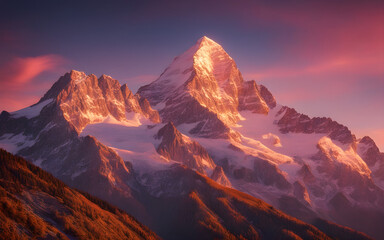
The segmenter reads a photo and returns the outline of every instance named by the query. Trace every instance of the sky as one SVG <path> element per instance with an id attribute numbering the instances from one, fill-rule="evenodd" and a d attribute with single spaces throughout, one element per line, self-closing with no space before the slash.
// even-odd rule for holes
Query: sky
<path id="1" fill-rule="evenodd" d="M 0 110 L 13 111 L 34 104 L 60 76 L 73 69 L 96 75 L 107 74 L 128 85 L 135 92 L 139 87 L 156 79 L 175 57 L 189 48 L 202 36 L 207 36 L 221 45 L 236 62 L 245 80 L 255 80 L 269 88 L 280 104 L 287 105 L 312 117 L 317 116 L 329 117 L 347 126 L 359 137 L 369 135 L 375 140 L 381 151 L 384 151 L 384 1 L 368 0 L 362 1 L 348 0 L 299 1 L 215 0 L 176 1 L 172 0 L 156 1 L 137 0 L 127 1 L 81 1 L 63 0 L 35 1 L 2 0 L 0 6 Z"/>

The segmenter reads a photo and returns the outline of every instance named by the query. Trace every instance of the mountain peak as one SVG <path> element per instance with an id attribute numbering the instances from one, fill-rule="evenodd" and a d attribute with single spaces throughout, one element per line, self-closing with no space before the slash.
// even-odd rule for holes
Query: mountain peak
<path id="1" fill-rule="evenodd" d="M 223 82 L 229 79 L 233 69 L 237 70 L 236 65 L 233 60 L 218 43 L 207 37 L 203 36 L 191 47 L 186 51 L 175 58 L 171 64 L 165 70 L 158 79 L 151 84 L 140 88 L 139 92 L 146 94 L 145 92 L 150 91 L 152 96 L 145 96 L 150 99 L 151 104 L 156 105 L 160 102 L 166 99 L 171 92 L 185 85 L 186 83 L 197 75 L 200 76 L 209 77 L 211 81 Z"/>
<path id="2" fill-rule="evenodd" d="M 142 87 L 138 91 L 139 94 L 147 98 L 149 102 L 161 112 L 163 120 L 168 121 L 172 121 L 177 126 L 182 123 L 202 121 L 201 117 L 195 119 L 190 116 L 200 116 L 204 115 L 204 120 L 208 121 L 213 121 L 212 124 L 199 125 L 200 132 L 208 132 L 207 128 L 203 131 L 202 126 L 211 126 L 213 132 L 213 126 L 230 126 L 236 123 L 240 118 L 239 110 L 250 110 L 254 112 L 266 114 L 270 109 L 260 94 L 258 86 L 255 82 L 251 91 L 246 91 L 249 87 L 249 83 L 244 81 L 242 76 L 235 62 L 219 44 L 205 36 L 198 40 L 196 44 L 174 59 L 170 66 L 163 72 L 159 78 L 150 84 Z M 188 104 L 194 112 L 184 110 Z M 269 97 L 270 102 L 274 101 L 273 96 L 265 95 Z M 223 123 L 220 124 L 214 119 L 218 119 Z"/>
<path id="3" fill-rule="evenodd" d="M 207 41 L 214 41 L 206 36 L 204 36 L 202 37 L 199 39 L 198 38 L 198 42 Z"/>
<path id="4" fill-rule="evenodd" d="M 220 45 L 213 40 L 205 36 L 201 37 L 197 42 L 198 45 L 199 43 L 199 46 L 208 45 L 217 45 L 221 47 Z"/>
<path id="5" fill-rule="evenodd" d="M 102 74 L 100 78 L 101 79 L 114 79 L 110 76 L 105 74 Z"/>
<path id="6" fill-rule="evenodd" d="M 45 94 L 40 100 L 38 103 L 39 103 L 48 99 L 52 99 L 56 98 L 59 94 L 61 92 L 72 82 L 76 84 L 81 83 L 85 78 L 86 80 L 87 76 L 84 72 L 74 70 L 70 70 L 72 71 L 66 73 L 57 80 L 53 85 Z"/>
<path id="7" fill-rule="evenodd" d="M 69 74 L 70 75 L 70 79 L 74 81 L 76 83 L 82 82 L 87 76 L 84 72 L 79 71 L 75 70 L 71 70 Z"/>
<path id="8" fill-rule="evenodd" d="M 223 48 L 223 47 L 214 41 L 204 36 L 204 37 L 198 40 L 199 47 L 196 51 L 193 56 L 193 64 L 195 69 L 199 69 L 202 75 L 213 76 L 219 84 L 223 83 L 227 81 L 232 70 L 237 69 L 236 65 L 234 61 L 227 53 Z"/>
<path id="9" fill-rule="evenodd" d="M 73 70 L 70 70 L 69 74 L 72 74 L 70 75 L 75 74 L 85 74 L 85 72 L 76 70 L 75 69 L 71 69 Z"/>
<path id="10" fill-rule="evenodd" d="M 197 41 L 197 43 L 198 47 L 191 47 L 196 49 L 193 55 L 195 64 L 199 64 L 199 62 L 203 62 L 203 63 L 207 64 L 207 60 L 209 65 L 215 64 L 215 62 L 222 60 L 233 61 L 233 60 L 226 52 L 222 46 L 213 40 L 205 36 L 201 38 Z"/>

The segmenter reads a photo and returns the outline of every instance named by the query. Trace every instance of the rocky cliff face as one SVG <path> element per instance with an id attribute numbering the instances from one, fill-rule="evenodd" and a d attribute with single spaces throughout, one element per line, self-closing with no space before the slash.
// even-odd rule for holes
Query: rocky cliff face
<path id="1" fill-rule="evenodd" d="M 240 119 L 239 110 L 245 109 L 260 113 L 267 114 L 270 109 L 261 95 L 257 84 L 253 81 L 245 82 L 233 59 L 227 54 L 221 46 L 207 37 L 202 37 L 197 43 L 184 53 L 177 57 L 156 81 L 139 89 L 138 93 L 147 98 L 152 105 L 159 110 L 164 121 L 172 121 L 177 126 L 184 123 L 198 123 L 191 131 L 194 135 L 217 138 L 226 137 L 238 137 L 235 133 L 230 130 L 228 126 L 235 124 Z M 263 92 L 273 106 L 273 99 L 267 92 L 269 91 L 264 88 Z"/>
<path id="2" fill-rule="evenodd" d="M 295 133 L 304 133 L 308 134 L 315 133 L 327 134 L 331 138 L 339 141 L 346 144 L 354 144 L 356 140 L 355 136 L 351 132 L 347 127 L 340 124 L 336 122 L 329 118 L 321 117 L 310 118 L 306 115 L 298 113 L 295 109 L 287 107 L 282 107 L 278 113 L 281 117 L 277 123 L 282 133 L 294 132 Z"/>
<path id="3" fill-rule="evenodd" d="M 242 86 L 239 90 L 239 103 L 238 110 L 248 110 L 254 113 L 268 114 L 269 108 L 269 106 L 261 95 L 260 89 L 259 85 L 258 87 L 256 83 L 254 80 L 252 81 L 243 82 Z M 274 99 L 272 95 L 268 96 L 267 94 L 268 90 L 267 91 L 265 87 L 263 87 L 264 93 L 269 101 L 270 101 L 270 105 L 273 106 Z M 268 98 L 268 97 L 272 96 L 272 99 Z"/>
<path id="4" fill-rule="evenodd" d="M 230 187 L 231 185 L 222 168 L 216 165 L 206 150 L 198 142 L 193 140 L 187 136 L 179 132 L 172 122 L 170 122 L 159 130 L 155 137 L 161 141 L 157 148 L 157 152 L 161 155 L 170 160 L 173 160 L 181 163 L 192 169 L 196 170 L 200 173 L 213 179 L 224 186 Z"/>
<path id="5" fill-rule="evenodd" d="M 201 173 L 207 175 L 207 172 L 211 172 L 216 166 L 204 148 L 197 142 L 192 140 L 188 137 L 180 133 L 173 124 L 171 121 L 158 131 L 156 138 L 161 139 L 161 142 L 157 148 L 158 153 L 165 157 L 182 163 L 190 168 L 195 169 Z"/>
<path id="6" fill-rule="evenodd" d="M 118 121 L 129 120 L 127 113 L 137 113 L 149 119 L 155 123 L 160 121 L 158 113 L 149 106 L 146 99 L 138 95 L 133 95 L 126 85 L 121 86 L 118 81 L 106 75 L 102 75 L 99 79 L 93 74 L 87 76 L 84 72 L 72 71 L 60 78 L 44 96 L 39 102 L 40 103 L 48 100 L 52 98 L 61 110 L 64 117 L 80 133 L 84 127 L 88 124 L 102 121 L 110 115 Z"/>

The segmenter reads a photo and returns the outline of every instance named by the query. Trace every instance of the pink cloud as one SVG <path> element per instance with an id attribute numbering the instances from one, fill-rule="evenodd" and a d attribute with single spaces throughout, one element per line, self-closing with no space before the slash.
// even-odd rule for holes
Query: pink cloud
<path id="1" fill-rule="evenodd" d="M 378 89 L 382 86 L 376 80 L 384 77 L 384 16 L 382 12 L 383 2 L 367 2 L 363 4 L 359 1 L 340 2 L 330 1 L 307 1 L 291 3 L 283 3 L 279 5 L 272 4 L 262 1 L 253 2 L 253 7 L 243 8 L 237 6 L 234 10 L 242 13 L 244 23 L 251 27 L 257 24 L 276 26 L 286 26 L 287 41 L 283 38 L 275 40 L 273 46 L 279 46 L 279 56 L 273 61 L 266 62 L 259 66 L 249 66 L 243 71 L 245 79 L 254 79 L 272 88 L 278 99 L 286 105 L 305 100 L 316 101 L 332 98 L 340 100 L 349 95 L 356 93 L 362 85 L 376 85 Z M 383 100 L 381 96 L 376 96 L 376 100 Z"/>
<path id="2" fill-rule="evenodd" d="M 63 72 L 62 66 L 68 62 L 64 58 L 58 55 L 41 55 L 43 56 L 21 58 L 19 57 L 15 58 L 1 66 L 0 67 L 0 76 L 2 76 L 0 80 L 0 109 L 4 109 L 8 111 L 16 110 L 22 107 L 25 107 L 34 103 L 38 100 L 42 91 L 50 86 L 53 83 L 37 78 L 43 73 L 56 73 Z"/>
<path id="3" fill-rule="evenodd" d="M 380 73 L 384 73 L 384 68 L 380 64 L 382 59 L 374 59 L 370 58 L 364 59 L 359 59 L 347 57 L 339 56 L 333 56 L 328 58 L 327 58 L 304 65 L 293 67 L 286 67 L 287 64 L 283 64 L 279 63 L 257 71 L 253 73 L 247 73 L 246 77 L 256 78 L 263 79 L 261 78 L 282 77 L 295 77 L 317 75 L 321 74 L 326 75 L 326 74 L 345 73 L 352 73 L 356 74 L 369 72 L 378 74 Z"/>
<path id="4" fill-rule="evenodd" d="M 263 69 L 255 73 L 246 72 L 244 75 L 245 79 L 254 79 L 271 88 L 280 102 L 286 104 L 307 100 L 313 100 L 325 98 L 338 97 L 352 93 L 359 88 L 359 82 L 361 79 L 354 77 L 362 73 L 355 64 L 354 62 L 347 59 L 336 59 L 334 60 L 328 60 L 321 63 L 305 66 L 293 68 L 289 68 L 282 66 L 276 66 L 269 69 Z"/>
<path id="5" fill-rule="evenodd" d="M 291 3 L 283 3 L 279 5 L 269 4 L 263 1 L 259 1 L 247 9 L 236 9 L 249 14 L 244 14 L 244 22 L 251 26 L 258 23 L 264 25 L 273 24 L 287 26 L 285 32 L 288 42 L 283 36 L 274 41 L 281 51 L 280 58 L 270 65 L 270 69 L 275 69 L 281 66 L 292 66 L 292 63 L 301 64 L 301 71 L 308 73 L 320 73 L 324 71 L 373 72 L 384 72 L 384 15 L 382 11 L 384 4 L 379 2 L 344 1 L 306 1 Z M 286 71 L 289 75 L 297 73 L 295 71 Z"/>
<path id="6" fill-rule="evenodd" d="M 3 94 L 0 97 L 0 103 L 1 101 L 0 107 L 0 111 L 5 110 L 10 112 L 18 110 L 26 107 L 31 105 L 35 103 L 39 100 L 39 96 L 29 96 L 25 94 L 17 94 L 12 93 L 8 94 Z"/>
<path id="7" fill-rule="evenodd" d="M 277 21 L 283 22 L 295 28 L 298 41 L 287 44 L 283 43 L 281 47 L 283 51 L 280 58 L 275 61 L 250 71 L 246 71 L 244 75 L 246 79 L 255 79 L 267 84 L 276 85 L 279 81 L 281 88 L 275 88 L 281 92 L 281 98 L 289 102 L 320 98 L 339 95 L 340 98 L 357 90 L 363 84 L 373 84 L 371 77 L 378 79 L 384 77 L 384 15 L 374 8 L 364 7 L 353 5 L 346 8 L 337 7 L 333 8 L 324 8 L 321 4 L 315 8 L 310 4 L 305 4 L 298 9 L 272 9 L 265 8 L 262 10 L 270 14 L 260 14 L 265 18 L 273 18 Z M 302 8 L 308 8 L 304 12 Z"/>
<path id="8" fill-rule="evenodd" d="M 20 58 L 15 58 L 3 66 L 0 67 L 0 73 L 3 77 L 1 81 L 2 84 L 13 85 L 18 85 L 28 83 L 41 73 L 48 71 L 54 71 L 58 69 L 65 61 L 61 56 L 55 55 L 43 55 L 43 56 Z"/>

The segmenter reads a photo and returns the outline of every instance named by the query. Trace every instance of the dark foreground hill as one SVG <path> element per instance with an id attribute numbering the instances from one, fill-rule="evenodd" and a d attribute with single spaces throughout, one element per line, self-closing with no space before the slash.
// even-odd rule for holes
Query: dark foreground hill
<path id="1" fill-rule="evenodd" d="M 70 188 L 47 172 L 31 164 L 22 158 L 0 149 L 0 239 L 74 239 L 159 239 L 156 235 L 129 215 L 105 202 L 90 195 Z"/>

